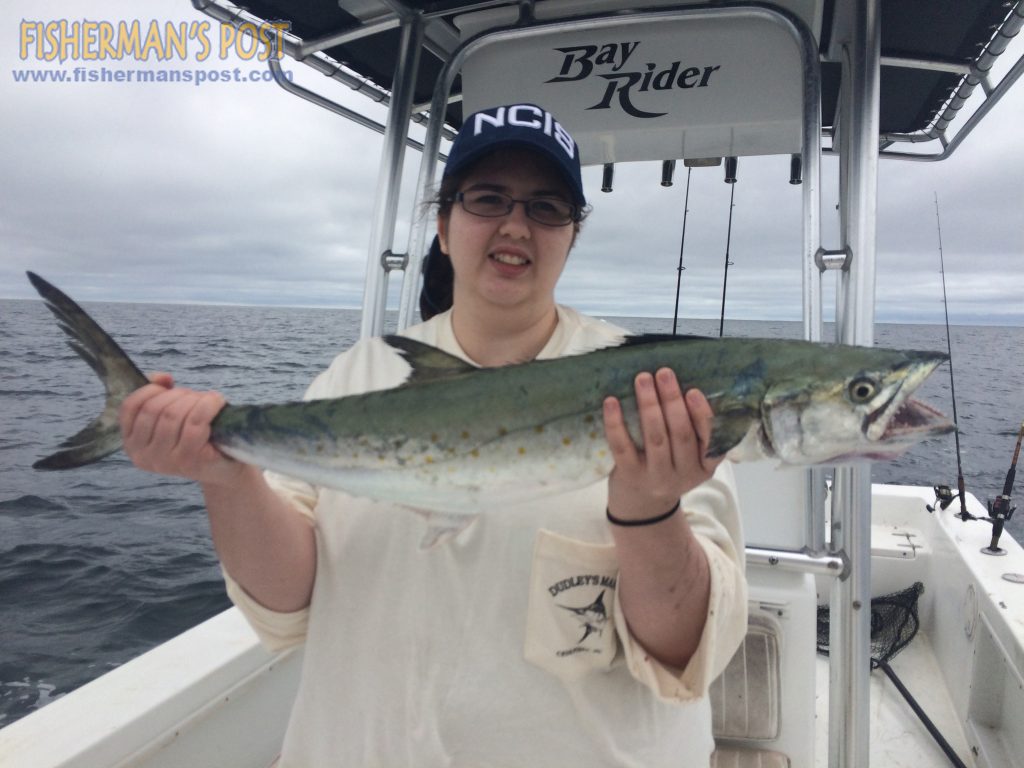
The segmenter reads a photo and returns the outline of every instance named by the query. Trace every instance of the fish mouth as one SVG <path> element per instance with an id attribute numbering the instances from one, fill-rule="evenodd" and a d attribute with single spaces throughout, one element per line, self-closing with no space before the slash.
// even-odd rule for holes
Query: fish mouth
<path id="1" fill-rule="evenodd" d="M 908 399 L 892 414 L 880 439 L 882 443 L 904 442 L 916 440 L 923 435 L 932 435 L 943 434 L 956 430 L 955 425 L 939 410 L 919 400 Z"/>
<path id="2" fill-rule="evenodd" d="M 923 402 L 911 398 L 897 407 L 889 419 L 884 431 L 878 439 L 872 443 L 870 449 L 853 451 L 833 457 L 829 463 L 843 464 L 870 461 L 886 461 L 898 458 L 916 443 L 927 437 L 943 434 L 956 430 L 956 426 L 943 413 Z M 884 411 L 884 406 L 878 411 Z"/>
<path id="3" fill-rule="evenodd" d="M 956 429 L 955 425 L 939 410 L 910 396 L 946 357 L 929 353 L 927 358 L 918 360 L 911 364 L 904 374 L 902 385 L 882 404 L 865 418 L 865 435 L 871 437 L 879 455 L 875 458 L 890 458 L 901 453 L 912 444 L 928 436 L 944 434 Z"/>

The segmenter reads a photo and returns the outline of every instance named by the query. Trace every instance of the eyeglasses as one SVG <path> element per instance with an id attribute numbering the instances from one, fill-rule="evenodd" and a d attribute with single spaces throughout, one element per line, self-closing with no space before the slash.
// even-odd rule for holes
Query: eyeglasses
<path id="1" fill-rule="evenodd" d="M 470 190 L 454 194 L 453 200 L 458 201 L 467 212 L 481 217 L 500 217 L 512 212 L 516 203 L 523 203 L 527 218 L 547 226 L 563 226 L 573 222 L 582 221 L 583 211 L 577 206 L 559 198 L 549 197 L 537 197 L 523 200 L 513 198 L 508 195 L 490 190 Z"/>

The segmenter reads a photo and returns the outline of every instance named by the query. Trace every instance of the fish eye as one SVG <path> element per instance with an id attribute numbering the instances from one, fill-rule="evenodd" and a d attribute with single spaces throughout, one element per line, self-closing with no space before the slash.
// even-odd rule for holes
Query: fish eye
<path id="1" fill-rule="evenodd" d="M 850 398 L 854 403 L 861 404 L 868 402 L 877 394 L 879 388 L 878 384 L 875 380 L 865 377 L 860 377 L 852 380 L 848 387 L 848 393 Z"/>

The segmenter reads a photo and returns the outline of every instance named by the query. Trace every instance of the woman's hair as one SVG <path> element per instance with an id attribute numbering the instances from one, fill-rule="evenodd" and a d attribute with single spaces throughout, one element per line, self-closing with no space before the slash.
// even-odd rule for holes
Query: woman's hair
<path id="1" fill-rule="evenodd" d="M 436 234 L 422 264 L 423 278 L 419 301 L 421 318 L 425 321 L 436 315 L 448 310 L 452 306 L 454 274 L 450 258 L 441 250 L 439 238 Z"/>
<path id="2" fill-rule="evenodd" d="M 463 180 L 468 173 L 456 174 L 442 178 L 435 197 L 427 202 L 427 206 L 436 208 L 438 217 L 448 217 L 454 204 L 455 196 Z"/>

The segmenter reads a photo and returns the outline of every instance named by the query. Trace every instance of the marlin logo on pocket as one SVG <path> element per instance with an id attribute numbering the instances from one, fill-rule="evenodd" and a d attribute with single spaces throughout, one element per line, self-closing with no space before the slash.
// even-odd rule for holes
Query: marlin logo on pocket
<path id="1" fill-rule="evenodd" d="M 608 617 L 604 602 L 605 590 L 602 590 L 596 599 L 588 605 L 580 607 L 561 605 L 558 606 L 573 613 L 579 621 L 583 633 L 574 648 L 564 651 L 560 651 L 558 655 L 565 655 L 586 650 L 581 646 L 591 634 L 603 635 L 604 630 L 608 622 Z"/>

